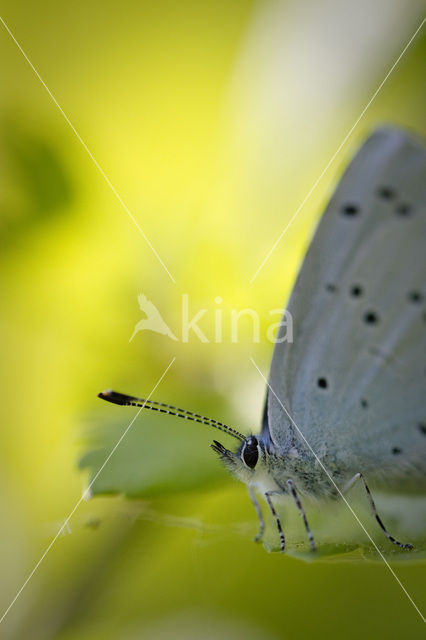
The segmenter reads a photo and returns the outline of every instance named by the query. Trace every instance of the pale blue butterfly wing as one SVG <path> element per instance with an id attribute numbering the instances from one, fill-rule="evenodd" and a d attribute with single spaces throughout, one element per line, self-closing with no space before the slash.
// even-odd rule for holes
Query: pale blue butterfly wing
<path id="1" fill-rule="evenodd" d="M 344 476 L 364 471 L 369 477 L 400 489 L 425 487 L 426 481 L 426 153 L 422 142 L 400 130 L 385 128 L 375 131 L 362 147 L 343 176 L 321 220 L 302 266 L 288 306 L 294 325 L 294 341 L 276 345 L 271 366 L 270 385 L 318 456 L 333 462 Z M 262 433 L 265 442 L 271 439 L 279 453 L 285 454 L 300 437 L 273 393 L 269 392 Z"/>

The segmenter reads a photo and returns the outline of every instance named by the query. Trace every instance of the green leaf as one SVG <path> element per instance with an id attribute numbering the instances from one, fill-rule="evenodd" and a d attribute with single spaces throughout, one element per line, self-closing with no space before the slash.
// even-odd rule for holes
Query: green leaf
<path id="1" fill-rule="evenodd" d="M 89 439 L 90 447 L 80 460 L 79 468 L 88 469 L 90 474 L 91 491 L 93 495 L 121 493 L 131 497 L 151 497 L 198 489 L 219 484 L 227 480 L 228 476 L 209 446 L 216 433 L 212 433 L 213 429 L 176 418 L 153 415 L 140 415 L 124 435 L 125 430 L 138 410 L 132 408 L 128 410 L 121 407 L 107 407 L 119 417 L 112 423 L 97 428 Z"/>
<path id="2" fill-rule="evenodd" d="M 301 522 L 297 522 L 292 505 L 287 501 L 283 519 L 287 535 L 286 553 L 307 562 L 320 561 L 345 561 L 349 562 L 369 560 L 383 562 L 381 554 L 390 561 L 412 562 L 426 559 L 426 545 L 424 520 L 426 499 L 421 496 L 399 496 L 375 492 L 375 500 L 378 511 L 389 532 L 403 543 L 413 543 L 413 549 L 402 549 L 387 540 L 369 509 L 361 491 L 351 499 L 347 497 L 353 513 L 341 498 L 334 501 L 317 503 L 304 500 L 305 509 L 315 540 L 317 548 L 315 552 L 311 551 Z M 278 535 L 269 527 L 264 543 L 265 549 L 270 552 L 280 552 Z"/>

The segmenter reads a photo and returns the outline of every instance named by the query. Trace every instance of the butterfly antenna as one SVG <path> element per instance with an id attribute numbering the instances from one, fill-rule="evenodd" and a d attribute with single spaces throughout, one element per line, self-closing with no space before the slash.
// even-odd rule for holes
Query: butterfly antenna
<path id="1" fill-rule="evenodd" d="M 246 440 L 246 437 L 233 428 L 216 420 L 164 403 L 122 394 L 111 390 L 107 390 L 98 394 L 98 397 L 112 403 L 123 406 L 134 406 L 159 412 L 164 413 L 211 426 L 225 432 L 241 441 Z"/>

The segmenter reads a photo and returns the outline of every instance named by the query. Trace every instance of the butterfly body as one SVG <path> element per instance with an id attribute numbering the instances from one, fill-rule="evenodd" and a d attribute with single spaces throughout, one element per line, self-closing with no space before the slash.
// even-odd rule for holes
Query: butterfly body
<path id="1" fill-rule="evenodd" d="M 286 343 L 283 324 L 273 355 L 261 433 L 258 439 L 259 461 L 247 479 L 242 445 L 233 457 L 219 452 L 226 465 L 252 489 L 269 496 L 268 504 L 281 529 L 271 499 L 272 494 L 291 492 L 311 534 L 297 493 L 318 497 L 334 497 L 361 477 L 380 526 L 391 541 L 404 547 L 388 534 L 376 511 L 365 476 L 374 487 L 398 493 L 426 491 L 426 152 L 422 143 L 403 131 L 384 127 L 374 132 L 355 157 L 340 182 L 320 222 L 303 263 L 287 307 L 293 319 L 294 341 Z M 259 466 L 261 482 L 256 479 Z"/>
<path id="2" fill-rule="evenodd" d="M 323 471 L 319 463 L 309 450 L 300 448 L 294 445 L 285 453 L 275 450 L 270 443 L 266 446 L 262 439 L 257 437 L 258 460 L 254 468 L 250 468 L 245 462 L 241 450 L 244 444 L 234 453 L 215 442 L 213 446 L 230 472 L 240 480 L 262 494 L 268 491 L 287 493 L 287 483 L 289 479 L 293 481 L 301 494 L 316 498 L 336 496 L 336 491 Z M 327 468 L 335 480 L 340 482 L 350 479 L 355 473 L 342 474 L 338 467 L 337 462 L 325 455 L 322 462 Z"/>

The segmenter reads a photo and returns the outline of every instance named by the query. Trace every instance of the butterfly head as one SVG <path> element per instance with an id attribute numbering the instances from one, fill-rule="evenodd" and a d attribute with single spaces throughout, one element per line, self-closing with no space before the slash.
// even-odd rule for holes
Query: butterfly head
<path id="1" fill-rule="evenodd" d="M 215 440 L 211 446 L 213 450 L 217 453 L 228 470 L 239 479 L 246 483 L 252 483 L 257 472 L 264 467 L 266 460 L 266 454 L 265 449 L 261 441 L 255 435 L 248 435 L 242 442 L 235 452 L 227 449 L 220 443 Z"/>

